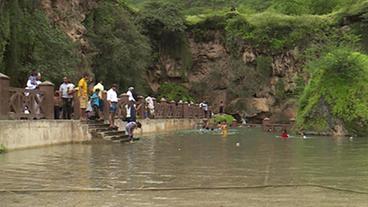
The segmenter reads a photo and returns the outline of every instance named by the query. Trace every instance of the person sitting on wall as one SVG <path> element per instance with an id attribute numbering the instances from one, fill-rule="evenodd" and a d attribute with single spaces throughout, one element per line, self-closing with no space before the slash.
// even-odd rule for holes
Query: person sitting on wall
<path id="1" fill-rule="evenodd" d="M 134 130 L 137 128 L 141 128 L 142 126 L 140 122 L 130 122 L 126 125 L 125 130 L 126 128 L 126 132 L 128 135 L 130 142 L 133 143 L 134 139 L 133 140 L 134 134 Z"/>

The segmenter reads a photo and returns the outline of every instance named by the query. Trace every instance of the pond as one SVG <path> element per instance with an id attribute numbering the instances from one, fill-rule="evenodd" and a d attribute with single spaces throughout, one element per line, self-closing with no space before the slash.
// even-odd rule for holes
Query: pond
<path id="1" fill-rule="evenodd" d="M 274 134 L 265 133 L 258 129 L 241 128 L 231 131 L 227 137 L 223 137 L 217 132 L 201 133 L 195 130 L 145 137 L 133 144 L 126 144 L 98 141 L 86 144 L 62 145 L 17 151 L 0 155 L 0 206 L 242 206 L 246 203 L 250 206 L 331 206 L 365 206 L 368 199 L 368 138 L 354 138 L 310 137 L 306 139 L 296 136 L 283 141 Z"/>

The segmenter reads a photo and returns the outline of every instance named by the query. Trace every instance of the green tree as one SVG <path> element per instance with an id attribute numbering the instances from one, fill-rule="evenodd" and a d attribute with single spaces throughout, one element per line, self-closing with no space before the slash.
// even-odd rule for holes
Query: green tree
<path id="1" fill-rule="evenodd" d="M 52 24 L 44 13 L 39 8 L 38 1 L 34 0 L 29 1 L 23 0 L 4 0 L 0 5 L 0 71 L 10 76 L 14 85 L 20 86 L 24 86 L 27 77 L 32 69 L 35 69 L 43 74 L 43 77 L 56 83 L 60 81 L 64 75 L 72 75 L 75 73 L 79 60 L 76 47 L 66 35 Z"/>
<path id="2" fill-rule="evenodd" d="M 144 73 L 146 69 L 151 61 L 150 55 L 151 49 L 147 38 L 140 33 L 132 18 L 131 14 L 127 10 L 125 4 L 119 1 L 107 0 L 99 3 L 98 7 L 89 15 L 85 23 L 88 29 L 87 36 L 94 48 L 90 55 L 93 68 L 92 69 L 97 79 L 106 81 L 107 86 L 116 83 L 124 89 L 133 85 L 141 92 L 145 91 L 146 85 L 144 78 Z"/>

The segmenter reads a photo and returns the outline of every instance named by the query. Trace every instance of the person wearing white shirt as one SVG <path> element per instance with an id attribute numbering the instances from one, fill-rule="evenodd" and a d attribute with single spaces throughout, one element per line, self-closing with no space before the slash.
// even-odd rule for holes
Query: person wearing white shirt
<path id="1" fill-rule="evenodd" d="M 149 97 L 146 97 L 145 101 L 146 101 L 149 112 L 149 117 L 154 117 L 154 111 L 155 113 L 154 106 L 154 101 L 152 97 L 148 96 Z"/>
<path id="2" fill-rule="evenodd" d="M 127 92 L 128 98 L 129 101 L 133 101 L 136 102 L 135 97 L 134 99 L 133 92 L 134 88 L 133 87 L 129 87 Z"/>
<path id="3" fill-rule="evenodd" d="M 59 90 L 60 91 L 59 93 L 62 99 L 63 103 L 62 109 L 63 115 L 63 119 L 71 119 L 72 107 L 73 96 L 74 90 L 74 84 L 70 83 L 67 77 L 64 77 L 63 79 L 63 83 L 60 85 Z"/>
<path id="4" fill-rule="evenodd" d="M 117 128 L 117 126 L 115 124 L 115 115 L 117 111 L 118 98 L 117 93 L 117 85 L 115 84 L 113 84 L 111 89 L 107 91 L 107 101 L 109 104 L 109 109 L 110 113 L 109 116 L 109 120 L 110 128 Z"/>

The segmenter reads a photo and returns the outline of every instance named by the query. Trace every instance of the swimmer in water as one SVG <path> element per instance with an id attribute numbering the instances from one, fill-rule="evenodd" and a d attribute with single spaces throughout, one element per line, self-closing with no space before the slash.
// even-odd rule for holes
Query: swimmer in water
<path id="1" fill-rule="evenodd" d="M 226 122 L 224 120 L 220 125 L 221 134 L 224 136 L 227 136 L 228 132 L 228 127 Z"/>
<path id="2" fill-rule="evenodd" d="M 286 139 L 290 138 L 289 137 L 289 135 L 286 129 L 284 129 L 281 135 L 281 138 Z"/>

